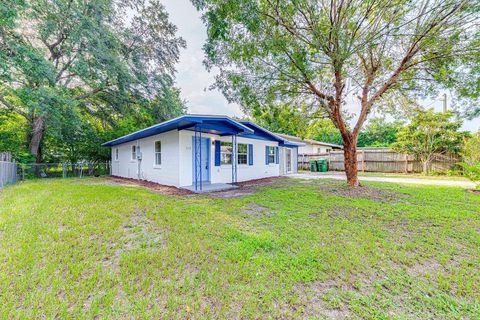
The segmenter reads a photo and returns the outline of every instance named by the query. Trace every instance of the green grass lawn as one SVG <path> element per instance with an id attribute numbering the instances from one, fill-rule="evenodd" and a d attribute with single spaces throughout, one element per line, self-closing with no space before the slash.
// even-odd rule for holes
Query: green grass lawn
<path id="1" fill-rule="evenodd" d="M 333 318 L 457 318 L 480 319 L 480 197 L 457 188 L 366 183 L 373 188 L 363 196 L 351 197 L 340 182 L 326 181 L 279 180 L 276 184 L 260 188 L 257 193 L 236 198 L 223 199 L 197 195 L 180 197 L 161 195 L 142 188 L 114 185 L 101 178 L 45 180 L 19 183 L 0 191 L 0 318 L 6 318 L 187 318 Z"/>

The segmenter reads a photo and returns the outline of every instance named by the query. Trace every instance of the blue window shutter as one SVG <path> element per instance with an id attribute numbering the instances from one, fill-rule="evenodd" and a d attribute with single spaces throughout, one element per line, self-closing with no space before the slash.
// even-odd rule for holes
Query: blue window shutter
<path id="1" fill-rule="evenodd" d="M 215 166 L 220 166 L 221 159 L 221 141 L 216 140 L 215 143 Z"/>
<path id="2" fill-rule="evenodd" d="M 276 156 L 276 164 L 279 164 L 279 147 L 277 146 L 278 147 L 274 147 L 276 148 L 275 152 Z"/>
<path id="3" fill-rule="evenodd" d="M 269 164 L 268 157 L 269 150 L 269 146 L 266 146 L 265 149 L 265 164 L 267 165 Z"/>
<path id="4" fill-rule="evenodd" d="M 253 144 L 249 144 L 248 147 L 248 163 L 249 165 L 253 165 Z"/>

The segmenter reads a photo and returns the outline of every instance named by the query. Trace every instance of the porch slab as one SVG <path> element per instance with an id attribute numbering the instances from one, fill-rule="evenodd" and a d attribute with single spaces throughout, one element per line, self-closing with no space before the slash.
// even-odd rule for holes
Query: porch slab
<path id="1" fill-rule="evenodd" d="M 190 186 L 184 187 L 182 188 L 191 191 L 195 193 L 206 193 L 222 191 L 238 188 L 238 186 L 230 184 L 224 183 L 215 183 L 213 184 L 204 182 L 202 185 L 201 191 L 199 186 L 197 191 L 196 189 L 195 191 L 195 186 Z"/>

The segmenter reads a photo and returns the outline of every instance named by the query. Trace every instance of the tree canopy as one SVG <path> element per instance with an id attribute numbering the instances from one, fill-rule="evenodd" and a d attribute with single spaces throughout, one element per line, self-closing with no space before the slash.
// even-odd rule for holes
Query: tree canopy
<path id="1" fill-rule="evenodd" d="M 40 161 L 45 134 L 50 133 L 51 139 L 80 139 L 83 131 L 87 130 L 82 120 L 88 119 L 90 128 L 114 126 L 121 118 L 140 106 L 147 107 L 158 120 L 183 112 L 183 104 L 174 85 L 175 64 L 178 60 L 180 49 L 185 46 L 184 40 L 176 36 L 176 27 L 168 21 L 168 15 L 163 6 L 158 0 L 97 0 L 93 1 L 69 0 L 46 1 L 20 0 L 5 0 L 0 5 L 0 108 L 22 116 L 30 126 L 28 136 L 30 152 Z"/>
<path id="2" fill-rule="evenodd" d="M 462 141 L 465 135 L 459 131 L 462 124 L 461 120 L 453 119 L 453 115 L 451 112 L 443 113 L 435 112 L 431 109 L 425 111 L 421 109 L 417 109 L 414 116 L 408 125 L 402 128 L 398 133 L 397 142 L 393 145 L 393 149 L 404 153 L 413 155 L 423 163 L 423 169 L 424 173 L 428 173 L 430 164 L 436 154 L 447 154 L 454 155 L 460 152 Z"/>
<path id="3" fill-rule="evenodd" d="M 264 0 L 191 0 L 203 14 L 208 30 L 208 39 L 205 49 L 207 67 L 220 67 L 221 73 L 217 80 L 217 85 L 229 99 L 237 101 L 248 111 L 262 104 L 287 103 L 292 106 L 306 105 L 328 116 L 340 132 L 345 148 L 345 164 L 349 185 L 358 186 L 356 156 L 356 146 L 362 126 L 373 109 L 384 104 L 393 104 L 400 100 L 413 99 L 420 94 L 431 94 L 444 87 L 457 88 L 462 82 L 449 79 L 471 70 L 471 64 L 479 53 L 479 2 L 462 0 L 351 0 L 347 1 L 333 0 L 328 1 L 308 0 L 286 1 Z M 356 98 L 360 111 L 353 117 L 357 120 L 351 125 L 346 119 L 349 110 L 345 108 L 348 97 Z M 448 78 L 443 75 L 450 70 L 454 70 Z"/>

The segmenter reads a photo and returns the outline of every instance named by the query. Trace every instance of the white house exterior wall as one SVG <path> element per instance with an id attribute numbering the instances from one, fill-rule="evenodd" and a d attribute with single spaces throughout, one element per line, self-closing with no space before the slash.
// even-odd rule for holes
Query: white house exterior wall
<path id="1" fill-rule="evenodd" d="M 280 175 L 284 175 L 292 173 L 297 173 L 298 171 L 298 148 L 282 147 L 280 149 Z M 291 171 L 287 173 L 287 165 L 286 167 L 287 161 L 286 149 L 291 149 Z"/>
<path id="2" fill-rule="evenodd" d="M 145 180 L 178 187 L 184 187 L 193 185 L 193 162 L 192 139 L 194 132 L 187 130 L 173 130 L 168 132 L 111 147 L 112 161 L 112 175 L 117 176 L 136 179 L 140 178 Z M 280 164 L 265 164 L 265 146 L 278 146 L 278 142 L 244 138 L 237 135 L 237 143 L 253 144 L 253 165 L 237 165 L 237 182 L 276 176 L 280 176 Z M 232 136 L 221 136 L 210 134 L 202 134 L 202 137 L 210 138 L 210 161 L 209 166 L 211 183 L 232 183 L 232 165 L 215 166 L 215 147 L 213 141 L 217 140 L 231 142 Z M 162 141 L 162 163 L 159 167 L 154 164 L 155 154 L 154 156 L 155 141 Z M 131 145 L 139 146 L 142 157 L 139 168 L 139 160 L 132 158 Z M 296 152 L 292 152 L 292 169 L 296 171 L 296 163 L 297 159 Z M 117 147 L 119 156 L 117 161 L 115 155 Z M 280 161 L 285 161 L 284 157 L 280 157 Z M 296 147 L 291 150 L 296 151 Z"/>
<path id="3" fill-rule="evenodd" d="M 312 154 L 325 153 L 329 152 L 326 150 L 332 150 L 332 147 L 328 146 L 312 144 L 311 144 L 307 142 L 306 141 L 305 146 L 300 146 L 298 149 L 298 153 L 301 154 Z M 319 151 L 320 148 L 320 153 Z"/>
<path id="4" fill-rule="evenodd" d="M 292 148 L 292 173 L 297 173 L 298 171 L 298 148 Z"/>
<path id="5" fill-rule="evenodd" d="M 167 185 L 179 186 L 179 146 L 178 142 L 179 138 L 179 132 L 175 130 L 129 142 L 112 147 L 112 175 L 129 178 L 142 179 Z M 138 174 L 139 160 L 132 160 L 132 154 L 131 149 L 132 145 L 140 146 L 140 150 L 142 157 L 140 168 L 140 175 Z M 156 166 L 154 161 L 155 157 L 154 148 L 155 141 L 161 141 L 161 165 Z M 119 160 L 115 160 L 116 147 L 119 149 Z"/>
<path id="6" fill-rule="evenodd" d="M 279 164 L 265 164 L 265 150 L 266 146 L 278 146 L 278 142 L 244 138 L 237 135 L 237 144 L 244 143 L 253 145 L 253 165 L 237 165 L 237 180 L 238 182 L 280 175 Z M 180 161 L 182 170 L 180 172 L 180 187 L 189 186 L 193 184 L 193 163 L 192 138 L 195 132 L 187 130 L 183 130 L 179 132 L 180 134 Z M 232 136 L 221 136 L 209 134 L 202 134 L 202 137 L 210 138 L 210 161 L 209 165 L 210 171 L 210 183 L 231 183 L 232 179 L 232 165 L 225 165 L 215 166 L 215 153 L 213 141 L 217 140 L 221 141 L 232 142 Z"/>

